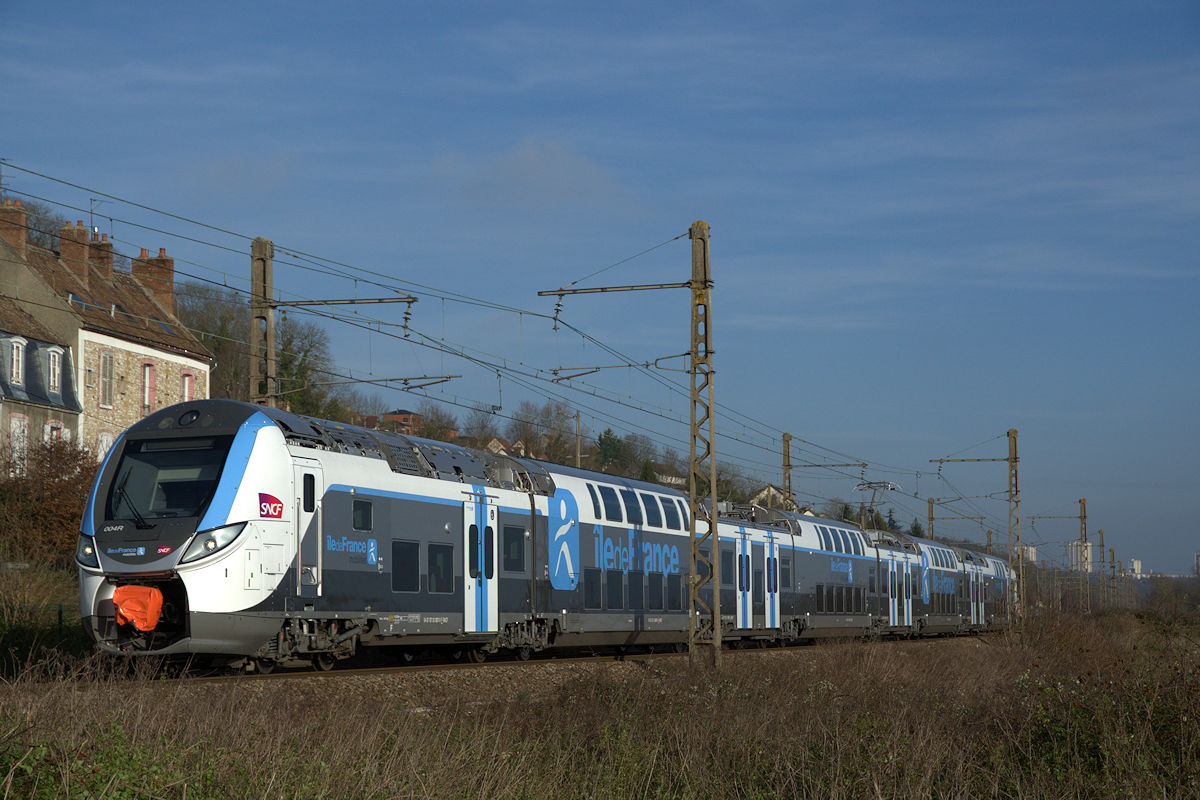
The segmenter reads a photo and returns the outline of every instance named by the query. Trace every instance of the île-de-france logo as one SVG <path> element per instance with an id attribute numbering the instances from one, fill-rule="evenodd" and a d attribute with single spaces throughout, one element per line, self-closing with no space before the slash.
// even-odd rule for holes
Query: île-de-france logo
<path id="1" fill-rule="evenodd" d="M 283 507 L 282 501 L 270 494 L 260 492 L 258 495 L 260 515 L 262 518 L 279 519 L 282 517 Z"/>

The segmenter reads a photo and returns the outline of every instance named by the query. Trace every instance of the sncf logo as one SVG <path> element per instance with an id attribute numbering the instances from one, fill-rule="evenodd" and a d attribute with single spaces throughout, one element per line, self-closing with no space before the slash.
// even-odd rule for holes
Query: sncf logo
<path id="1" fill-rule="evenodd" d="M 259 492 L 260 517 L 278 519 L 282 517 L 283 507 L 282 501 L 272 495 Z"/>

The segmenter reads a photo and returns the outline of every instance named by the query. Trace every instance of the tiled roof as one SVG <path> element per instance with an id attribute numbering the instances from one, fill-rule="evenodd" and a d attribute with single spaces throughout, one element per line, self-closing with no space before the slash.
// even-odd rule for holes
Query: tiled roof
<path id="1" fill-rule="evenodd" d="M 11 334 L 15 334 L 26 338 L 54 344 L 55 337 L 52 332 L 24 311 L 9 297 L 0 296 L 0 331 Z"/>
<path id="2" fill-rule="evenodd" d="M 111 278 L 96 267 L 89 265 L 87 287 L 50 252 L 31 246 L 26 250 L 26 261 L 47 283 L 56 288 L 86 329 L 146 343 L 158 347 L 175 351 L 203 360 L 212 361 L 212 356 L 194 335 L 182 327 L 177 319 L 162 307 L 133 275 L 112 269 Z"/>

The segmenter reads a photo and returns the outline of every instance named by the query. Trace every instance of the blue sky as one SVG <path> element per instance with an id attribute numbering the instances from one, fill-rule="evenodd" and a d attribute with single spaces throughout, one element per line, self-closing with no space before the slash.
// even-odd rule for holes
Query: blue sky
<path id="1" fill-rule="evenodd" d="M 748 473 L 777 481 L 781 430 L 833 452 L 797 445 L 795 461 L 868 460 L 866 478 L 899 482 L 894 505 L 901 520 L 926 517 L 925 498 L 1001 494 L 1008 484 L 1004 464 L 947 464 L 940 480 L 929 458 L 1006 456 L 1005 430 L 1019 429 L 1024 536 L 1057 561 L 1079 526 L 1069 520 L 1028 520 L 1031 514 L 1076 514 L 1080 496 L 1119 557 L 1165 573 L 1188 571 L 1199 545 L 1193 510 L 1200 470 L 1198 303 L 1200 296 L 1200 7 L 1193 3 L 883 3 L 603 4 L 212 3 L 183 12 L 160 4 L 0 3 L 0 149 L 7 188 L 87 209 L 98 191 L 374 273 L 373 280 L 409 292 L 416 283 L 547 314 L 554 301 L 535 296 L 678 236 L 697 218 L 711 223 L 718 401 L 755 421 L 719 420 L 722 452 Z M 420 332 L 533 368 L 611 364 L 614 357 L 539 318 L 421 296 L 412 323 Z M 442 397 L 511 408 L 534 392 L 472 364 L 381 333 L 330 323 L 340 366 L 359 377 L 461 372 Z M 567 298 L 563 318 L 639 363 L 687 350 L 687 293 Z M 124 249 L 166 247 L 181 269 L 245 287 L 248 242 L 110 200 L 95 211 Z M 587 424 L 686 442 L 687 398 L 624 368 L 583 378 L 585 394 L 535 381 L 586 407 Z M 686 280 L 691 248 L 684 238 L 600 274 L 589 285 Z M 276 265 L 276 285 L 290 298 L 378 296 L 384 289 L 299 269 L 289 256 Z M 794 479 L 801 496 L 860 498 L 852 477 L 802 469 Z M 1006 505 L 977 498 L 946 506 L 945 516 L 983 514 L 1002 542 Z M 941 530 L 979 538 L 978 522 L 946 520 Z M 606 396 L 658 410 L 655 417 L 604 402 Z M 361 315 L 396 323 L 402 311 L 375 307 Z M 388 404 L 413 407 L 420 398 L 389 391 Z M 92 190 L 35 177 L 24 167 Z"/>

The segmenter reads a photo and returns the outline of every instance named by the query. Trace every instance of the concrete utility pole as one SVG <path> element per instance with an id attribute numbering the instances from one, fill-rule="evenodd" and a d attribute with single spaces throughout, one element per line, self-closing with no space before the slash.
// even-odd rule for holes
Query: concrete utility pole
<path id="1" fill-rule="evenodd" d="M 1105 549 L 1104 542 L 1104 533 L 1103 529 L 1098 529 L 1098 541 L 1099 553 L 1097 573 L 1098 576 L 1097 587 L 1099 595 L 1099 606 L 1105 607 L 1105 584 L 1103 571 L 1104 563 L 1104 553 Z"/>
<path id="2" fill-rule="evenodd" d="M 580 413 L 577 409 L 575 413 L 576 431 L 576 451 L 575 466 L 580 469 L 581 465 L 581 432 Z"/>
<path id="3" fill-rule="evenodd" d="M 692 278 L 685 283 L 622 286 L 579 289 L 562 288 L 538 292 L 538 296 L 557 296 L 560 302 L 565 295 L 679 288 L 691 288 L 691 431 L 689 485 L 689 530 L 690 552 L 689 617 L 689 659 L 695 665 L 698 651 L 708 647 L 711 666 L 720 667 L 722 636 L 718 577 L 720 557 L 717 534 L 717 469 L 715 445 L 715 415 L 711 307 L 712 287 L 709 244 L 709 224 L 697 220 L 687 233 L 692 242 Z M 700 490 L 706 481 L 709 507 L 705 532 L 699 533 L 698 520 L 704 512 Z M 704 603 L 700 591 L 711 586 L 712 605 Z"/>
<path id="4" fill-rule="evenodd" d="M 1081 498 L 1079 502 L 1080 506 L 1080 547 L 1078 565 L 1080 572 L 1080 602 L 1084 613 L 1090 613 L 1090 578 L 1089 573 L 1091 566 L 1091 558 L 1088 549 L 1086 515 L 1086 498 Z"/>
<path id="5" fill-rule="evenodd" d="M 934 512 L 934 508 L 935 502 L 934 498 L 928 498 L 928 524 L 927 535 L 930 540 L 935 540 L 934 525 L 935 521 Z"/>
<path id="6" fill-rule="evenodd" d="M 960 463 L 997 462 L 1006 461 L 1008 465 L 1008 507 L 1009 511 L 1008 568 L 1010 575 L 1014 573 L 1013 567 L 1014 554 L 1017 562 L 1015 586 L 1009 586 L 1009 593 L 1007 615 L 1011 622 L 1013 614 L 1013 606 L 1020 601 L 1021 594 L 1024 590 L 1024 556 L 1020 528 L 1018 455 L 1017 448 L 1017 429 L 1013 428 L 1007 432 L 1009 447 L 1008 458 L 952 459 L 954 458 L 931 459 L 930 463 L 942 464 L 956 462 Z"/>
<path id="7" fill-rule="evenodd" d="M 276 367 L 276 352 L 274 307 L 271 303 L 273 291 L 273 242 L 262 237 L 257 237 L 252 241 L 251 264 L 251 314 L 252 320 L 250 340 L 253 365 L 250 376 L 249 396 L 252 403 L 274 407 L 278 390 Z"/>
<path id="8" fill-rule="evenodd" d="M 792 437 L 790 433 L 783 433 L 783 442 L 782 446 L 783 464 L 782 487 L 785 498 L 790 502 L 794 502 L 792 489 L 791 468 L 791 441 Z"/>

